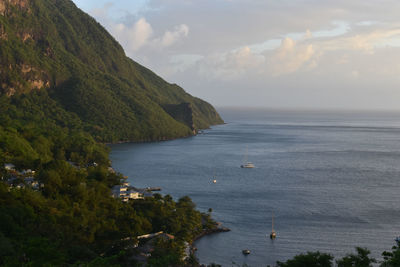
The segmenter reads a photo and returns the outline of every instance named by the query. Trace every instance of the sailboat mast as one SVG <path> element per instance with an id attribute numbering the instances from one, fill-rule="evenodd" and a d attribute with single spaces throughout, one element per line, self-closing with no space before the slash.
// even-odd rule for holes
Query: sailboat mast
<path id="1" fill-rule="evenodd" d="M 272 228 L 270 236 L 270 239 L 273 240 L 276 238 L 276 234 L 274 230 L 274 214 L 272 211 Z"/>
<path id="2" fill-rule="evenodd" d="M 274 232 L 274 215 L 272 212 L 272 232 Z"/>

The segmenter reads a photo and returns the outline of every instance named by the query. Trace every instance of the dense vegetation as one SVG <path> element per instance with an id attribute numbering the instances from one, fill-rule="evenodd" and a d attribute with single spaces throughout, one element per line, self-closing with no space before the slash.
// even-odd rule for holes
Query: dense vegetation
<path id="1" fill-rule="evenodd" d="M 223 122 L 212 106 L 205 102 L 188 94 L 177 85 L 168 83 L 149 70 L 126 57 L 122 48 L 95 20 L 80 10 L 69 0 L 20 0 L 16 1 L 0 0 L 0 93 L 10 95 L 28 93 L 34 90 L 47 90 L 50 98 L 61 108 L 72 114 L 76 114 L 85 124 L 86 130 L 92 134 L 95 139 L 104 142 L 111 142 L 125 140 L 137 141 L 162 140 L 191 135 L 193 130 L 207 127 Z M 169 113 L 163 107 L 187 103 L 190 108 L 185 110 L 186 114 Z M 182 117 L 190 117 L 185 121 L 181 120 Z"/>
<path id="2" fill-rule="evenodd" d="M 161 231 L 175 235 L 175 242 L 160 244 L 151 259 L 153 266 L 160 266 L 158 262 L 170 262 L 182 266 L 182 242 L 189 242 L 207 226 L 202 221 L 205 217 L 210 222 L 209 216 L 196 211 L 193 203 L 187 196 L 176 202 L 169 196 L 162 197 L 158 195 L 152 198 L 124 203 L 120 200 L 111 197 L 110 187 L 121 182 L 122 176 L 109 170 L 108 150 L 106 146 L 96 142 L 84 129 L 83 123 L 76 117 L 62 109 L 44 91 L 10 98 L 5 96 L 0 97 L 0 177 L 3 181 L 0 185 L 0 265 L 19 266 L 25 264 L 34 266 L 68 264 L 91 263 L 95 266 L 112 264 L 121 265 L 131 265 L 135 263 L 128 255 L 136 253 L 127 249 L 138 235 Z M 17 171 L 28 168 L 36 170 L 35 178 L 43 185 L 38 191 L 28 187 L 21 189 L 15 188 L 6 183 L 13 173 L 4 169 L 4 163 L 15 163 Z M 166 245 L 169 253 L 161 253 Z M 131 241 L 123 241 L 126 237 L 131 237 Z"/>
<path id="3" fill-rule="evenodd" d="M 123 176 L 109 169 L 108 149 L 104 142 L 162 140 L 192 135 L 194 130 L 223 122 L 211 105 L 188 94 L 180 87 L 166 82 L 149 70 L 127 58 L 119 44 L 92 18 L 80 10 L 69 0 L 0 0 L 0 255 L 0 265 L 17 266 L 87 265 L 92 266 L 137 265 L 137 236 L 162 231 L 174 236 L 174 240 L 158 240 L 154 245 L 155 249 L 148 260 L 149 266 L 179 266 L 195 262 L 193 258 L 184 260 L 183 249 L 203 228 L 214 227 L 209 215 L 199 213 L 188 196 L 175 201 L 169 196 L 157 195 L 153 197 L 125 202 L 111 196 L 111 187 L 123 182 Z M 34 169 L 33 178 L 27 177 L 22 170 Z M 15 169 L 6 169 L 5 164 L 15 164 Z M 27 184 L 33 180 L 37 183 L 36 187 Z"/>
<path id="4" fill-rule="evenodd" d="M 364 248 L 356 247 L 357 254 L 349 254 L 340 259 L 336 260 L 336 265 L 334 265 L 333 260 L 334 259 L 332 255 L 326 253 L 314 252 L 309 252 L 306 254 L 301 254 L 296 256 L 292 259 L 290 259 L 285 262 L 277 262 L 277 267 L 331 267 L 335 266 L 342 267 L 370 267 L 377 266 L 377 260 L 369 256 L 370 252 L 369 250 Z M 397 241 L 397 245 L 392 248 L 390 252 L 386 251 L 382 253 L 383 259 L 379 264 L 380 267 L 396 267 L 400 266 L 400 245 Z"/>

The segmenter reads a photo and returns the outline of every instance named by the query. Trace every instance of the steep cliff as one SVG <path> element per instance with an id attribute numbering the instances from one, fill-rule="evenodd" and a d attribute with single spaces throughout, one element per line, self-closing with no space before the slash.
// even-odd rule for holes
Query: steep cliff
<path id="1" fill-rule="evenodd" d="M 86 128 L 97 140 L 107 142 L 126 140 L 135 141 L 161 140 L 191 135 L 194 129 L 204 128 L 223 122 L 213 107 L 209 104 L 188 94 L 179 86 L 168 83 L 151 71 L 128 58 L 119 44 L 104 28 L 91 17 L 79 9 L 69 0 L 0 0 L 0 93 L 12 97 L 19 94 L 28 94 L 38 90 L 46 90 L 49 97 L 67 112 L 76 114 L 84 123 Z M 193 121 L 178 119 L 187 115 L 168 113 L 164 107 L 171 105 L 179 105 L 189 102 Z M 189 109 L 180 109 L 183 113 Z"/>

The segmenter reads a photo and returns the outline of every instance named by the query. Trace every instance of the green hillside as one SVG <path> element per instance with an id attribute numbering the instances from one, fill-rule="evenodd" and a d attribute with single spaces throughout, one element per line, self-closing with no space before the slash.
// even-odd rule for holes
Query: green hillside
<path id="1" fill-rule="evenodd" d="M 37 90 L 46 90 L 50 98 L 69 113 L 75 113 L 83 122 L 86 128 L 98 141 L 111 142 L 124 140 L 137 141 L 162 140 L 191 135 L 194 130 L 223 122 L 213 107 L 207 103 L 186 93 L 181 87 L 168 83 L 148 69 L 142 66 L 125 56 L 123 49 L 107 31 L 91 17 L 80 10 L 70 0 L 20 0 L 16 1 L 0 0 L 0 77 L 1 93 L 10 96 L 27 93 Z M 177 119 L 188 115 L 169 113 L 162 107 L 174 105 L 178 106 L 184 103 L 190 104 L 189 115 L 193 124 Z"/>
<path id="2" fill-rule="evenodd" d="M 194 258 L 184 259 L 185 242 L 190 242 L 205 229 L 215 228 L 209 214 L 202 214 L 196 210 L 193 202 L 186 196 L 175 202 L 171 196 L 156 195 L 126 202 L 112 196 L 111 188 L 122 184 L 126 178 L 111 169 L 106 142 L 163 140 L 192 135 L 195 130 L 223 122 L 211 105 L 188 94 L 179 86 L 168 83 L 149 70 L 126 57 L 120 45 L 92 18 L 80 10 L 69 0 L 0 0 L 0 266 L 138 266 L 142 260 L 136 258 L 140 252 L 136 245 L 140 235 L 162 231 L 174 236 L 173 240 L 168 241 L 159 240 L 152 246 L 153 252 L 145 257 L 149 266 L 196 266 Z"/>

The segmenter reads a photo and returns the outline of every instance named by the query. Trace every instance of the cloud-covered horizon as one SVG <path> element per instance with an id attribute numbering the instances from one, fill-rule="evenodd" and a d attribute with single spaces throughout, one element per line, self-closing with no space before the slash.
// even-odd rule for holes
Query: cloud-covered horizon
<path id="1" fill-rule="evenodd" d="M 186 0 L 141 0 L 136 1 L 118 0 L 114 1 L 74 0 L 76 4 L 98 20 L 123 46 L 128 56 L 156 72 L 168 81 L 182 85 L 189 93 L 202 98 L 218 106 L 246 106 L 288 108 L 400 109 L 400 21 L 397 17 L 400 10 L 400 2 L 392 0 L 374 1 L 320 1 L 314 0 L 282 1 L 206 0 L 202 1 Z"/>

